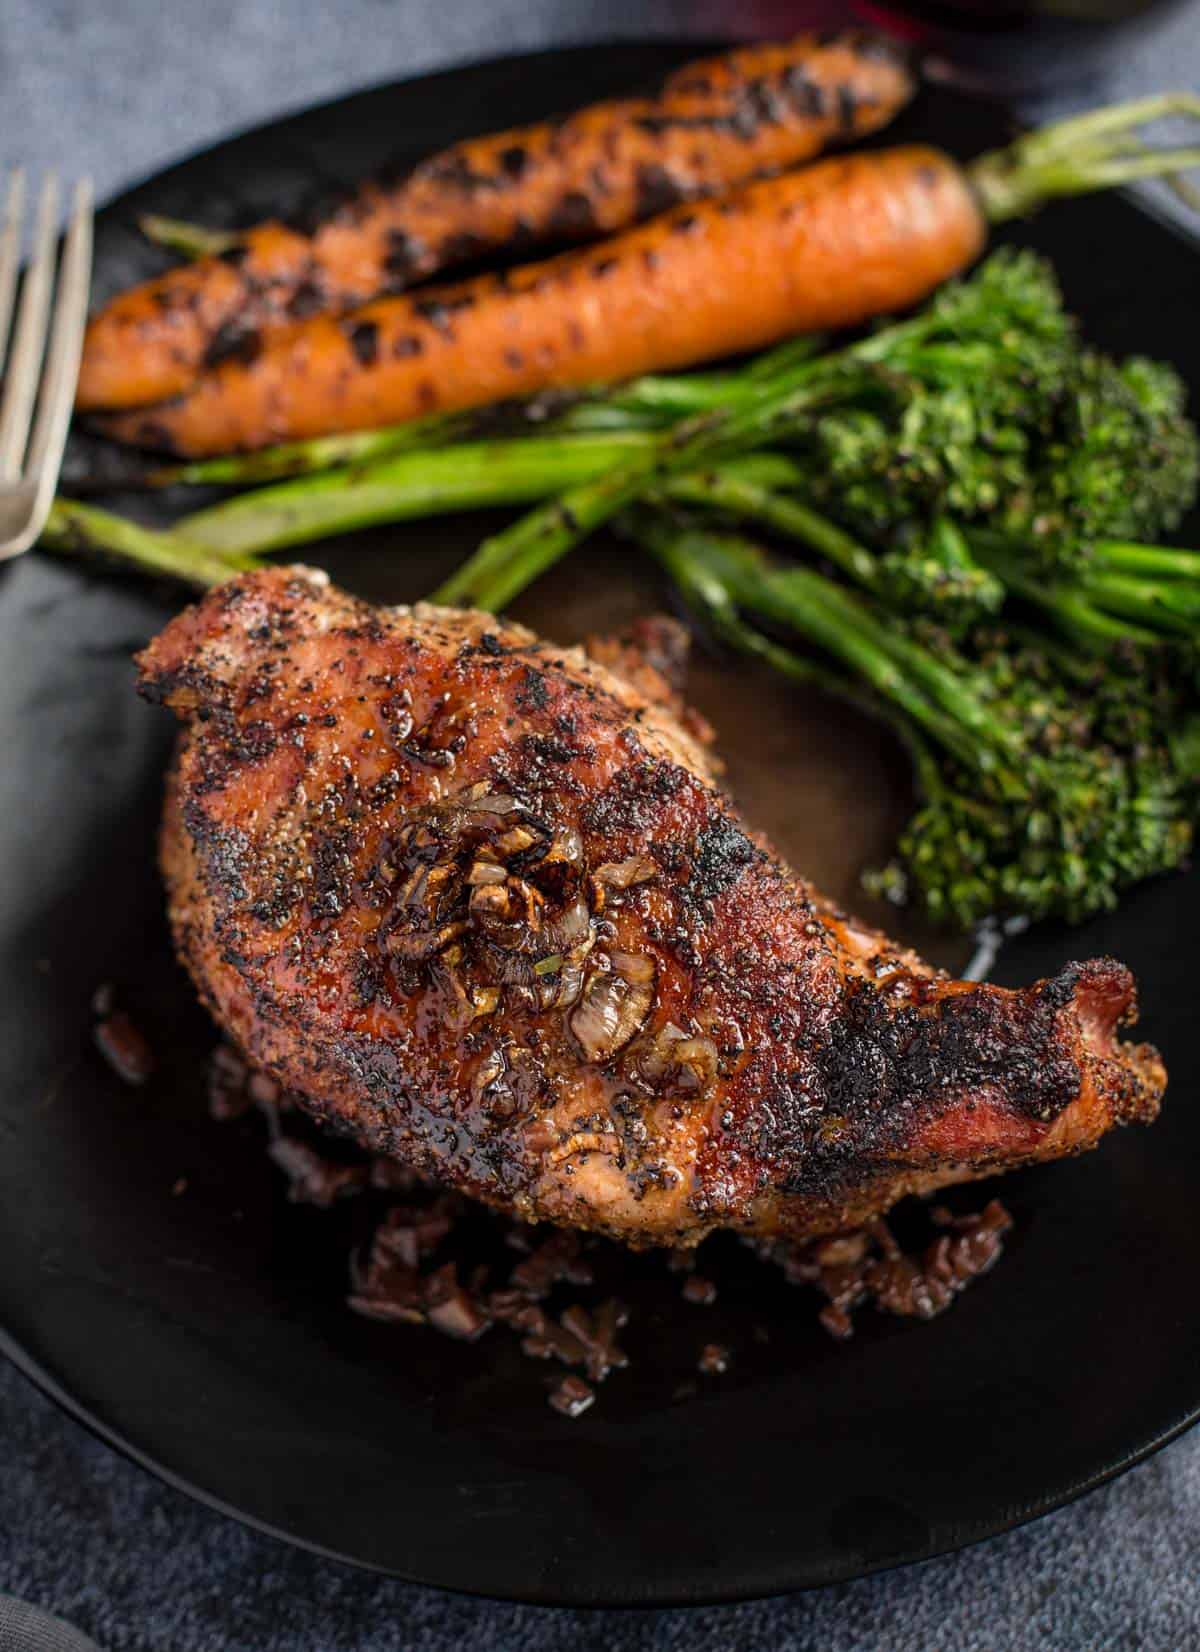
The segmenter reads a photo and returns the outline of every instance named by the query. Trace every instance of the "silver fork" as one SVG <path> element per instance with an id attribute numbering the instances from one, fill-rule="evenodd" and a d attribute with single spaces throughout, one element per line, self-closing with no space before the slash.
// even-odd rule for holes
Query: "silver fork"
<path id="1" fill-rule="evenodd" d="M 76 186 L 54 292 L 59 194 L 58 178 L 51 172 L 43 181 L 37 207 L 31 256 L 23 278 L 17 318 L 10 337 L 10 324 L 17 289 L 25 197 L 24 175 L 18 170 L 11 173 L 0 239 L 0 371 L 4 380 L 0 400 L 0 561 L 19 555 L 35 541 L 44 526 L 56 489 L 77 382 L 90 279 L 92 240 L 92 189 L 86 178 Z"/>

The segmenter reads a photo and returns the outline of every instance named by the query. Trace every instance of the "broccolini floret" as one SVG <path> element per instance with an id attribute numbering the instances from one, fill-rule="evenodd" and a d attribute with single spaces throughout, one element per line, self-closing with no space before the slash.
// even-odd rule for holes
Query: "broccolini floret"
<path id="1" fill-rule="evenodd" d="M 1184 409 L 1185 389 L 1178 375 L 1168 366 L 1135 357 L 1121 364 L 1093 352 L 1081 352 L 1061 401 L 1054 425 L 1038 454 L 1026 497 L 1018 497 L 1001 518 L 1007 533 L 1027 536 L 1047 567 L 1082 566 L 1097 540 L 1154 540 L 1175 529 L 1195 499 L 1200 468 L 1200 444 Z"/>

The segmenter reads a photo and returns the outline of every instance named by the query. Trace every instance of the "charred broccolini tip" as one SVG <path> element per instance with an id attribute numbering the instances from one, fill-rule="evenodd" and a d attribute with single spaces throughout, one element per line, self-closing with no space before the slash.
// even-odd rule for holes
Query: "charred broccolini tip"
<path id="1" fill-rule="evenodd" d="M 1119 363 L 1092 351 L 1079 352 L 1024 492 L 1017 492 L 1000 515 L 1004 531 L 1022 535 L 1048 568 L 1079 567 L 1089 562 L 1092 545 L 1101 540 L 1152 540 L 1175 529 L 1195 499 L 1200 468 L 1200 444 L 1185 411 L 1186 390 L 1178 374 L 1169 366 L 1137 357 Z"/>
<path id="2" fill-rule="evenodd" d="M 1175 529 L 1195 499 L 1200 471 L 1200 443 L 1185 410 L 1186 388 L 1173 368 L 1137 357 L 1121 362 L 1079 347 L 1069 330 L 1041 343 L 1036 333 L 1013 334 L 1011 343 L 981 350 L 976 344 L 912 352 L 910 367 L 869 402 L 826 412 L 816 421 L 813 484 L 816 494 L 863 531 L 887 532 L 901 516 L 922 517 L 936 511 L 1001 530 L 1045 569 L 1074 570 L 1090 560 L 1096 542 L 1153 540 Z M 1026 347 L 1039 359 L 1023 359 Z"/>
<path id="3" fill-rule="evenodd" d="M 916 775 L 921 802 L 902 832 L 890 864 L 865 876 L 867 889 L 896 902 L 919 904 L 936 920 L 968 927 L 992 916 L 1058 917 L 1074 923 L 1115 906 L 1122 893 L 1143 879 L 1178 868 L 1189 857 L 1197 804 L 1200 710 L 1169 683 L 1165 669 L 1130 647 L 1117 647 L 1105 662 L 1065 654 L 1054 638 L 1031 636 L 1020 643 L 1001 632 L 971 639 L 991 684 L 996 712 L 1019 727 L 1028 753 L 1025 795 L 1018 800 L 998 796 L 990 778 L 939 754 Z"/>

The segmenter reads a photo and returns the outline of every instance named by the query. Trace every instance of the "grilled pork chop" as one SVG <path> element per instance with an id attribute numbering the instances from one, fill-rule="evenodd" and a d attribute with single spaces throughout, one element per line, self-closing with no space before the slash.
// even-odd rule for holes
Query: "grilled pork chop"
<path id="1" fill-rule="evenodd" d="M 610 647 L 606 665 L 479 612 L 368 606 L 306 569 L 279 569 L 232 579 L 172 621 L 140 658 L 142 693 L 173 706 L 184 726 L 168 787 L 161 852 L 177 949 L 215 1018 L 253 1062 L 305 1097 L 315 1116 L 459 1189 L 524 1216 L 599 1230 L 631 1244 L 692 1244 L 718 1226 L 761 1235 L 813 1235 L 860 1223 L 903 1196 L 1090 1147 L 1114 1124 L 1155 1117 L 1166 1077 L 1156 1051 L 1115 1039 L 1136 1005 L 1130 973 L 1111 959 L 1077 964 L 1020 992 L 952 980 L 830 906 L 745 827 L 715 782 L 701 727 L 687 727 L 656 664 Z"/>

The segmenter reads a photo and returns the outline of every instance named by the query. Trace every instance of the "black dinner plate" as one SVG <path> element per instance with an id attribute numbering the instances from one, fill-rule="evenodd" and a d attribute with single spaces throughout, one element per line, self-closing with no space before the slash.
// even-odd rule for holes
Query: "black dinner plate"
<path id="1" fill-rule="evenodd" d="M 544 1603 L 639 1604 L 719 1601 L 817 1585 L 956 1548 L 1057 1506 L 1127 1467 L 1190 1424 L 1200 1411 L 1200 1328 L 1192 1275 L 1200 1232 L 1195 983 L 1188 957 L 1200 925 L 1200 880 L 1194 872 L 1139 889 L 1116 914 L 1075 932 L 1043 927 L 1006 950 L 997 977 L 1013 984 L 1090 953 L 1117 953 L 1141 976 L 1145 1034 L 1162 1045 L 1173 1073 L 1170 1102 L 1155 1129 L 1122 1133 L 1086 1159 L 1022 1173 L 1003 1185 L 1016 1225 L 1004 1263 L 941 1319 L 924 1325 L 865 1315 L 852 1343 L 835 1345 L 814 1324 L 816 1302 L 732 1244 L 705 1262 L 722 1293 L 710 1311 L 680 1300 L 678 1279 L 652 1259 L 630 1259 L 617 1286 L 635 1308 L 627 1339 L 633 1362 L 573 1424 L 545 1404 L 550 1377 L 497 1334 L 471 1346 L 355 1318 L 344 1307 L 347 1216 L 289 1206 L 251 1123 L 216 1125 L 205 1115 L 201 1067 L 213 1033 L 170 953 L 153 853 L 169 719 L 134 698 L 128 657 L 178 606 L 180 593 L 33 555 L 0 573 L 0 889 L 3 897 L 0 1058 L 0 1314 L 4 1350 L 75 1415 L 161 1476 L 224 1511 L 314 1550 L 430 1584 Z M 369 91 L 239 137 L 168 171 L 108 205 L 97 220 L 99 296 L 158 266 L 134 225 L 143 210 L 219 223 L 245 221 L 454 139 L 643 83 L 698 48 L 645 42 L 514 58 Z M 733 790 L 807 873 L 869 912 L 853 891 L 860 866 L 883 851 L 907 804 L 904 764 L 877 730 L 736 663 L 699 661 L 694 694 L 730 750 Z M 1060 205 L 1015 235 L 1053 256 L 1072 304 L 1098 343 L 1173 358 L 1200 392 L 1195 247 L 1124 199 L 1098 198 Z M 315 559 L 364 595 L 401 601 L 425 591 L 480 535 L 480 520 L 457 519 L 329 543 Z M 517 611 L 564 641 L 663 600 L 616 543 L 597 543 L 557 570 Z M 153 1037 L 160 1068 L 144 1091 L 125 1089 L 92 1049 L 88 998 L 107 979 Z M 926 94 L 889 136 L 927 136 L 966 157 L 1008 135 L 1000 112 L 944 91 Z M 723 1378 L 697 1374 L 698 1349 L 712 1339 L 734 1350 Z M 938 956 L 961 962 L 961 947 L 940 941 Z"/>

